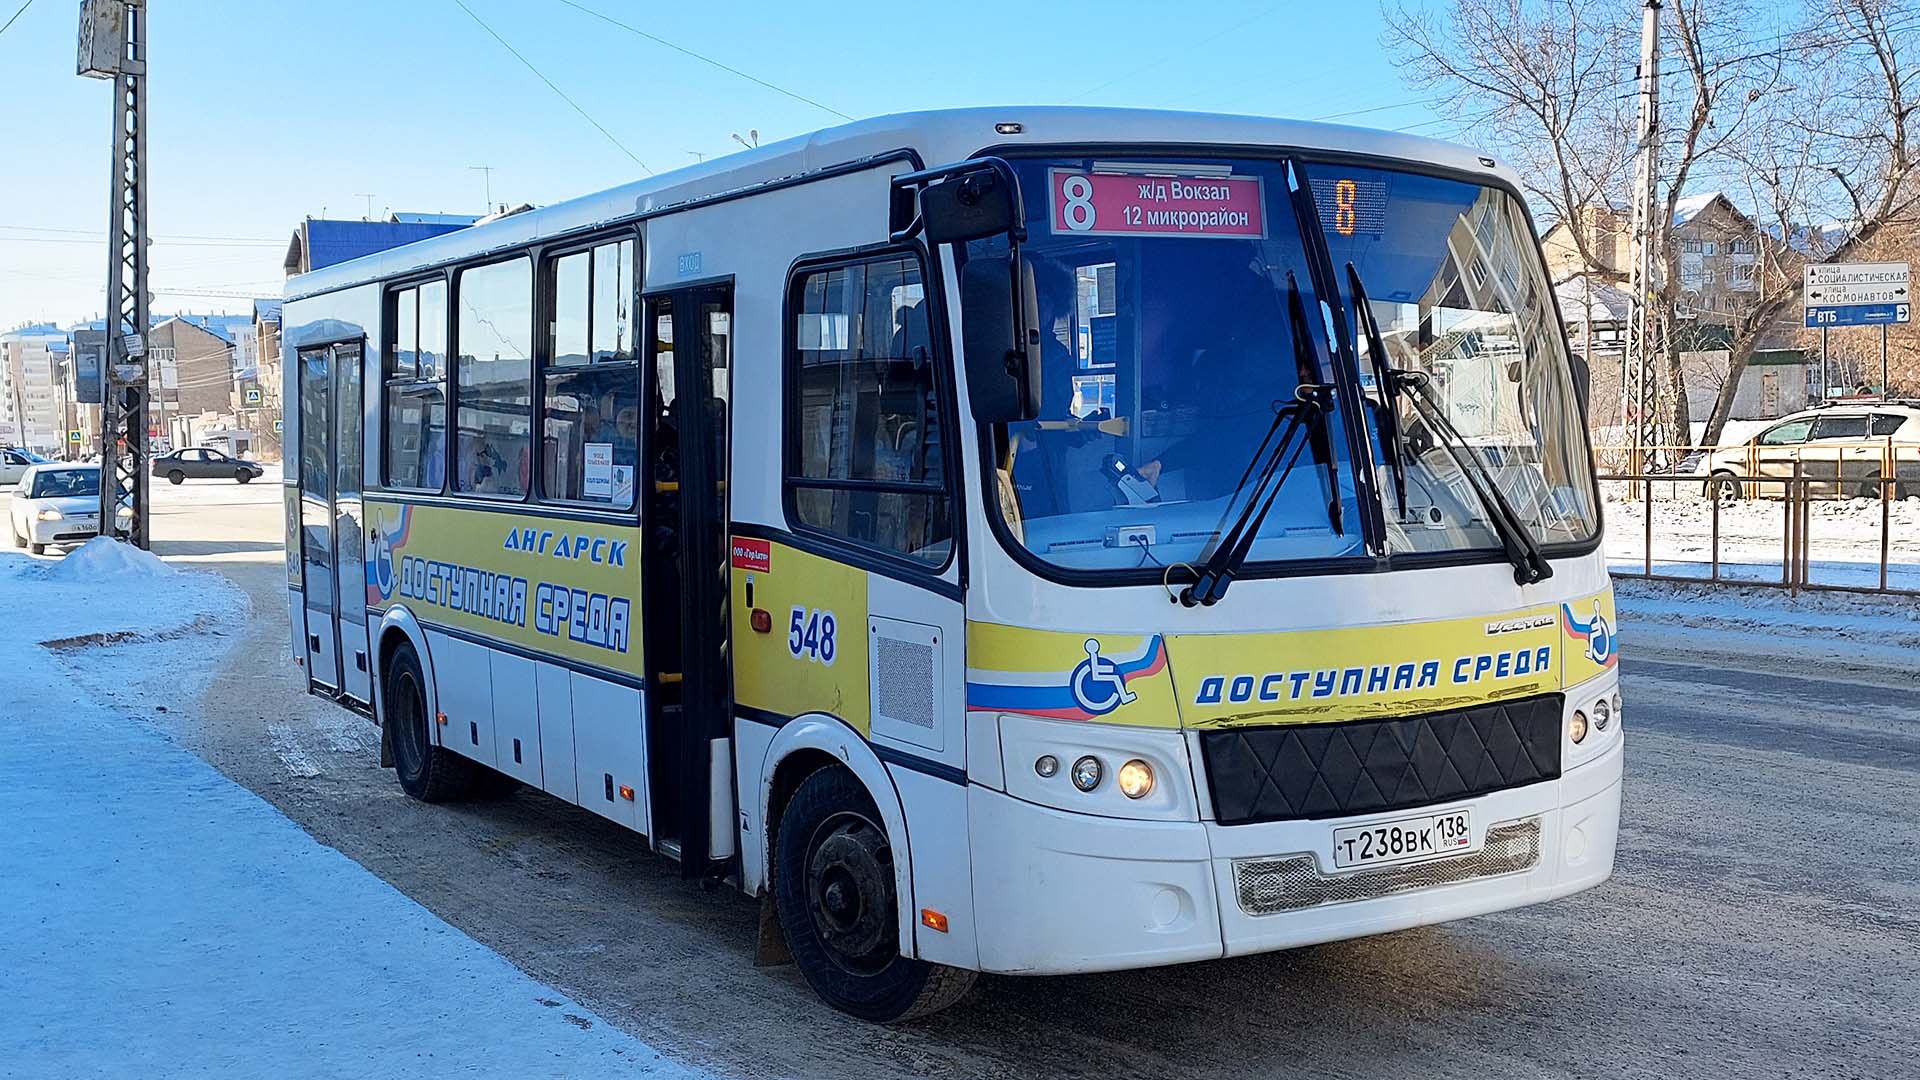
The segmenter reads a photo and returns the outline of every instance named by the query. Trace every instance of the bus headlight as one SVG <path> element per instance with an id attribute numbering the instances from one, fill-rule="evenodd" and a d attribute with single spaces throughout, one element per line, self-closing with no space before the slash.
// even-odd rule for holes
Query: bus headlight
<path id="1" fill-rule="evenodd" d="M 1057 774 L 1059 767 L 1059 759 L 1050 753 L 1039 757 L 1035 762 L 1035 773 L 1042 778 L 1050 778 Z"/>
<path id="2" fill-rule="evenodd" d="M 1117 784 L 1122 793 L 1133 800 L 1143 798 L 1153 790 L 1154 778 L 1151 766 L 1143 760 L 1133 759 L 1123 765 L 1117 775 Z"/>
<path id="3" fill-rule="evenodd" d="M 1103 770 L 1099 758 L 1089 755 L 1079 758 L 1074 764 L 1071 771 L 1071 778 L 1075 787 L 1083 792 L 1090 792 L 1096 789 L 1101 782 Z"/>
<path id="4" fill-rule="evenodd" d="M 1569 719 L 1568 730 L 1569 737 L 1573 743 L 1580 744 L 1588 734 L 1588 719 L 1584 711 L 1576 710 Z"/>
<path id="5" fill-rule="evenodd" d="M 1603 732 L 1608 728 L 1611 717 L 1611 708 L 1608 700 L 1604 696 L 1593 704 L 1592 717 L 1593 726 Z"/>

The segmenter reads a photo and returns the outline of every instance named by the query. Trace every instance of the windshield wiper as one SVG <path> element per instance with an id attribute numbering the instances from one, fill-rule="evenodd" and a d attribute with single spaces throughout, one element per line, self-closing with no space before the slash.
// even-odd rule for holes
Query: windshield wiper
<path id="1" fill-rule="evenodd" d="M 1377 376 L 1382 382 L 1382 400 L 1393 417 L 1393 437 L 1397 445 L 1400 438 L 1396 406 L 1401 394 L 1405 393 L 1416 411 L 1436 436 L 1477 496 L 1513 567 L 1517 584 L 1534 584 L 1552 576 L 1553 570 L 1532 533 L 1500 489 L 1494 467 L 1455 428 L 1431 388 L 1431 380 L 1425 372 L 1393 368 L 1387 360 L 1383 342 L 1368 303 L 1366 291 L 1355 267 L 1348 263 L 1350 286 L 1358 317 L 1365 326 Z M 1398 445 L 1388 452 L 1395 471 L 1396 492 L 1404 514 L 1405 501 L 1403 448 Z M 1387 432 L 1383 421 L 1382 436 L 1386 442 Z"/>
<path id="2" fill-rule="evenodd" d="M 1326 419 L 1332 407 L 1334 387 L 1314 381 L 1316 353 L 1306 323 L 1304 306 L 1294 276 L 1288 273 L 1289 313 L 1292 329 L 1291 340 L 1297 379 L 1294 401 L 1277 406 L 1274 419 L 1227 501 L 1228 515 L 1258 468 L 1258 478 L 1232 527 L 1221 535 L 1217 544 L 1200 569 L 1198 578 L 1181 592 L 1178 599 L 1184 606 L 1211 605 L 1223 598 L 1236 573 L 1249 556 L 1253 542 L 1304 448 L 1311 446 L 1328 482 L 1328 518 L 1336 534 L 1343 534 L 1343 516 L 1337 469 Z M 1287 422 L 1277 444 L 1273 440 L 1283 421 Z M 1307 437 L 1293 445 L 1304 428 Z"/>
<path id="3" fill-rule="evenodd" d="M 1358 329 L 1363 333 L 1367 342 L 1373 371 L 1380 395 L 1381 407 L 1377 420 L 1383 450 L 1392 476 L 1398 519 L 1404 522 L 1407 502 L 1406 462 L 1407 452 L 1404 433 L 1400 427 L 1399 406 L 1402 389 L 1392 367 L 1363 283 L 1354 264 L 1348 261 L 1347 269 Z"/>
<path id="4" fill-rule="evenodd" d="M 1423 372 L 1396 370 L 1392 374 L 1403 387 L 1412 391 L 1410 397 L 1415 409 L 1433 430 L 1488 512 L 1488 518 L 1501 540 L 1509 561 L 1513 563 L 1516 583 L 1524 585 L 1536 583 L 1552 576 L 1553 570 L 1529 528 L 1524 524 L 1500 488 L 1493 468 L 1453 426 L 1431 390 L 1429 377 Z"/>

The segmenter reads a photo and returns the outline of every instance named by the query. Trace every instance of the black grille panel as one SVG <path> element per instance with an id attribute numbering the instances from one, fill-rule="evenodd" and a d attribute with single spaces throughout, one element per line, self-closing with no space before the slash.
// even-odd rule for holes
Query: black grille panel
<path id="1" fill-rule="evenodd" d="M 1343 816 L 1420 807 L 1559 778 L 1563 695 L 1550 695 L 1402 718 L 1203 731 L 1200 740 L 1217 820 L 1224 825 Z"/>

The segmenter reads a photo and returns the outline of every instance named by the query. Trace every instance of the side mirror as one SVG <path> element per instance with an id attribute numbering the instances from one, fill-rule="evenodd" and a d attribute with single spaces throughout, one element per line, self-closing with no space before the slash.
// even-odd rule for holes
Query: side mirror
<path id="1" fill-rule="evenodd" d="M 928 244 L 958 243 L 1011 233 L 1020 226 L 1013 189 L 995 170 L 981 169 L 927 185 L 919 192 L 919 210 Z"/>
<path id="2" fill-rule="evenodd" d="M 1573 387 L 1581 416 L 1586 416 L 1589 412 L 1591 388 L 1591 370 L 1583 355 L 1569 350 L 1571 361 L 1571 371 Z"/>
<path id="3" fill-rule="evenodd" d="M 1037 303 L 1031 269 L 1023 266 L 1022 295 L 1024 309 L 1016 319 L 1011 255 L 971 257 L 962 268 L 960 286 L 963 315 L 963 360 L 974 417 L 982 423 L 1011 423 L 1034 419 L 1039 415 L 1041 380 Z"/>

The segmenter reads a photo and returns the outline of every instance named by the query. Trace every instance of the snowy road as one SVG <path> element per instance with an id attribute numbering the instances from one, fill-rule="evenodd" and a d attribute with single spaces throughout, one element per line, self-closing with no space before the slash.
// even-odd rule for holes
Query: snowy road
<path id="1" fill-rule="evenodd" d="M 1920 1046 L 1910 1007 L 1920 991 L 1920 707 L 1919 651 L 1897 635 L 1850 667 L 1839 639 L 1794 658 L 1752 650 L 1732 617 L 1710 626 L 1672 622 L 1636 640 L 1632 601 L 1623 603 L 1629 783 L 1617 877 L 1605 887 L 1558 903 L 1374 939 L 1155 971 L 1050 979 L 984 978 L 967 1002 L 926 1022 L 891 1031 L 844 1020 L 817 1003 L 791 968 L 751 968 L 755 907 L 736 895 L 687 884 L 621 830 L 535 794 L 452 808 L 413 804 L 377 766 L 366 722 L 301 694 L 286 656 L 277 492 L 188 488 L 159 494 L 158 551 L 223 572 L 251 596 L 256 614 L 197 709 L 186 710 L 163 671 L 135 686 L 111 686 L 112 667 L 90 673 L 86 688 L 160 727 L 333 848 L 527 972 L 671 1057 L 727 1075 L 837 1076 L 1500 1077 L 1890 1076 L 1909 1072 Z M 1845 630 L 1811 623 L 1793 632 L 1832 638 Z M 483 1048 L 503 1033 L 491 1022 L 473 1031 Z"/>

